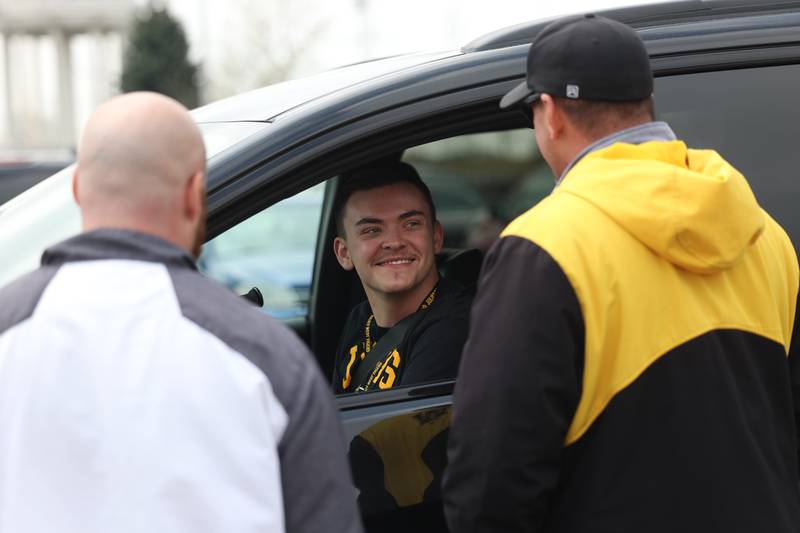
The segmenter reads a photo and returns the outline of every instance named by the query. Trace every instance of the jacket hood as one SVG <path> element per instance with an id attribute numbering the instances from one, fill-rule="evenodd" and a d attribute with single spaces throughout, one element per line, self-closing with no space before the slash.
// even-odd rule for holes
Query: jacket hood
<path id="1" fill-rule="evenodd" d="M 555 192 L 573 194 L 595 205 L 646 246 L 673 264 L 693 272 L 711 273 L 731 267 L 759 237 L 765 226 L 765 217 L 744 177 L 713 150 L 689 150 L 682 141 L 655 141 L 636 145 L 618 143 L 587 155 L 571 169 Z"/>

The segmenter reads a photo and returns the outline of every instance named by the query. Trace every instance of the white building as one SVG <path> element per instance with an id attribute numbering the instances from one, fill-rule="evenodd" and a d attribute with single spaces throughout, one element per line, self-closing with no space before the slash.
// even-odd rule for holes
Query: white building
<path id="1" fill-rule="evenodd" d="M 2 36 L 2 98 L 0 102 L 0 116 L 3 127 L 0 133 L 0 146 L 6 149 L 39 149 L 68 148 L 74 146 L 81 110 L 92 107 L 113 93 L 120 69 L 122 41 L 133 15 L 134 0 L 0 0 L 0 32 Z"/>

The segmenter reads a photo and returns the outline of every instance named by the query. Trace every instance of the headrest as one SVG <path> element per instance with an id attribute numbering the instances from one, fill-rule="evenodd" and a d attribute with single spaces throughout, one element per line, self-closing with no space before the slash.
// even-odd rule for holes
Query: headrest
<path id="1" fill-rule="evenodd" d="M 468 249 L 444 248 L 436 257 L 436 261 L 439 272 L 442 277 L 457 282 L 463 286 L 468 288 L 476 285 L 479 277 L 480 271 L 482 265 L 483 255 L 481 251 L 477 249 Z"/>

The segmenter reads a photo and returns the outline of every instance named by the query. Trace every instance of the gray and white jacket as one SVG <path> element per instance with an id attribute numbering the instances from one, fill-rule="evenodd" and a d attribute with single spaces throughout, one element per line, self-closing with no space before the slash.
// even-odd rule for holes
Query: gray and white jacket
<path id="1" fill-rule="evenodd" d="M 124 230 L 99 230 L 76 236 L 45 251 L 40 268 L 0 290 L 0 533 L 210 532 L 361 532 L 341 430 L 331 394 L 308 350 L 292 332 L 264 315 L 246 301 L 198 273 L 186 252 L 156 237 Z"/>

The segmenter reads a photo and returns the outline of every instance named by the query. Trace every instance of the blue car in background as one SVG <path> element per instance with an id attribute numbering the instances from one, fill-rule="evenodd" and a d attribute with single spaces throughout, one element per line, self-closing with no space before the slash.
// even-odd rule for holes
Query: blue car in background
<path id="1" fill-rule="evenodd" d="M 283 320 L 307 315 L 314 258 L 314 244 L 317 238 L 324 184 L 320 184 L 274 205 L 271 209 L 260 212 L 208 242 L 204 246 L 198 265 L 201 271 L 224 284 L 239 294 L 245 294 L 255 286 L 260 290 L 264 301 L 262 309 L 267 314 Z"/>

